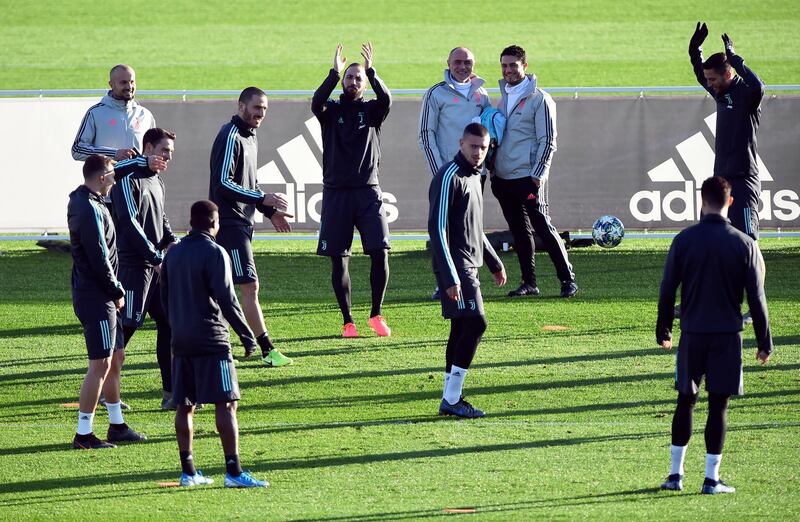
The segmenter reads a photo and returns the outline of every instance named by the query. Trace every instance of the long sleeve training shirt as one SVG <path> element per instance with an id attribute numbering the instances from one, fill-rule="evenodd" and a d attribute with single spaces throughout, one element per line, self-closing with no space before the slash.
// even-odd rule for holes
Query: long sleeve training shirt
<path id="1" fill-rule="evenodd" d="M 172 331 L 172 351 L 174 355 L 189 357 L 230 353 L 229 331 L 226 322 L 231 325 L 245 347 L 252 348 L 256 346 L 254 336 L 247 324 L 236 296 L 232 280 L 232 272 L 228 255 L 207 232 L 192 230 L 181 242 L 174 246 L 166 257 L 161 271 L 161 297 Z"/>
<path id="2" fill-rule="evenodd" d="M 368 68 L 365 73 L 377 98 L 366 102 L 363 98 L 352 100 L 343 94 L 338 100 L 328 99 L 340 80 L 340 74 L 331 69 L 327 77 L 314 94 L 312 101 L 312 112 L 321 124 L 323 151 L 323 187 L 330 189 L 344 189 L 378 185 L 378 173 L 380 161 L 380 133 L 381 127 L 389 112 L 392 103 L 390 91 L 376 74 L 374 68 Z"/>
<path id="3" fill-rule="evenodd" d="M 438 272 L 444 284 L 444 290 L 460 283 L 459 274 L 469 268 L 477 268 L 483 265 L 485 260 L 491 272 L 495 273 L 503 269 L 503 264 L 490 244 L 483 231 L 483 200 L 480 179 L 480 168 L 473 167 L 459 151 L 454 160 L 444 165 L 433 178 L 429 191 L 429 207 L 428 230 L 430 238 L 434 272 Z"/>

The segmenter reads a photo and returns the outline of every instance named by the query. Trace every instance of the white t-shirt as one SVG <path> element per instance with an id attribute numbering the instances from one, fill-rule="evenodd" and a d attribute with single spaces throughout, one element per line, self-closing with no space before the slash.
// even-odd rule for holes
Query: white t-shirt
<path id="1" fill-rule="evenodd" d="M 465 97 L 468 97 L 471 86 L 471 82 L 469 79 L 464 83 L 458 83 L 453 80 L 453 87 L 461 94 Z"/>
<path id="2" fill-rule="evenodd" d="M 513 86 L 506 84 L 505 86 L 505 90 L 507 94 L 507 105 L 506 110 L 508 111 L 512 110 L 523 94 L 528 87 L 530 80 L 527 76 L 521 82 Z"/>

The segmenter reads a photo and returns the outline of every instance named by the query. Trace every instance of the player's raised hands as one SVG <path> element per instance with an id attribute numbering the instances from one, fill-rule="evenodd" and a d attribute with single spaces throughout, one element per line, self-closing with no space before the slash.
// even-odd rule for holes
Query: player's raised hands
<path id="1" fill-rule="evenodd" d="M 291 227 L 286 218 L 291 218 L 294 216 L 282 211 L 276 211 L 270 218 L 271 221 L 276 231 L 283 233 L 291 231 Z"/>
<path id="2" fill-rule="evenodd" d="M 733 43 L 731 39 L 727 34 L 728 33 L 723 33 L 721 37 L 725 48 L 726 57 L 730 59 L 731 57 L 735 55 L 735 51 Z"/>
<path id="3" fill-rule="evenodd" d="M 362 51 L 361 53 L 364 59 L 364 69 L 366 70 L 372 68 L 373 56 L 373 48 L 371 42 L 367 42 L 361 46 Z"/>
<path id="4" fill-rule="evenodd" d="M 280 211 L 285 211 L 288 207 L 288 203 L 286 199 L 284 194 L 278 193 L 268 193 L 264 195 L 263 202 L 264 205 L 271 206 Z"/>
<path id="5" fill-rule="evenodd" d="M 342 54 L 343 48 L 342 44 L 338 44 L 336 48 L 335 56 L 334 57 L 333 68 L 337 73 L 341 73 L 347 60 Z"/>
<path id="6" fill-rule="evenodd" d="M 700 48 L 708 35 L 708 29 L 705 23 L 697 22 L 696 28 L 691 38 L 690 43 L 690 48 Z"/>

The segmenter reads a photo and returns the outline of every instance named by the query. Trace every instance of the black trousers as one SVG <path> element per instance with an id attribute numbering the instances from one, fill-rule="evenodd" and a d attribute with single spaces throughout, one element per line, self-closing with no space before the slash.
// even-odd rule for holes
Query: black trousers
<path id="1" fill-rule="evenodd" d="M 539 189 L 530 177 L 506 180 L 493 176 L 491 180 L 491 188 L 500 205 L 513 237 L 523 282 L 536 286 L 534 231 L 540 236 L 555 267 L 557 276 L 562 283 L 574 280 L 574 274 L 564 245 L 549 217 L 546 197 L 540 197 Z"/>

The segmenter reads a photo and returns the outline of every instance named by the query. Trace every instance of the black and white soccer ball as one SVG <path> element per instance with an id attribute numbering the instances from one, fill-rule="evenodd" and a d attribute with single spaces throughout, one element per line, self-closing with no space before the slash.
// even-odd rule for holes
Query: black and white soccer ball
<path id="1" fill-rule="evenodd" d="M 596 244 L 604 248 L 612 248 L 618 246 L 621 242 L 624 236 L 624 228 L 623 224 L 617 217 L 609 215 L 605 215 L 596 220 L 592 228 L 592 236 Z"/>

